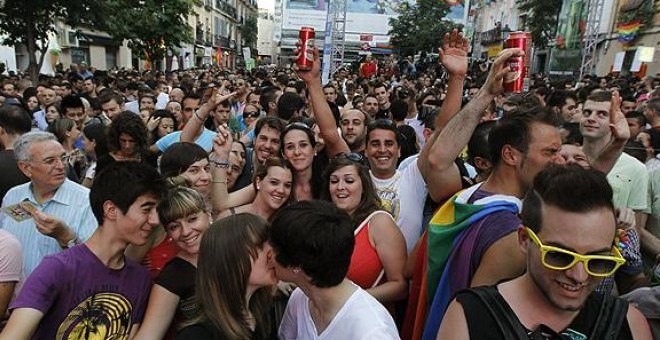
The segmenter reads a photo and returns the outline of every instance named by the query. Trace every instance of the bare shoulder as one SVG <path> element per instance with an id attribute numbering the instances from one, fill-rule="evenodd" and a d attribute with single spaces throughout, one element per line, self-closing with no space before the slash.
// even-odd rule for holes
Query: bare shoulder
<path id="1" fill-rule="evenodd" d="M 627 320 L 634 339 L 637 340 L 652 340 L 653 338 L 649 325 L 645 317 L 632 303 L 629 307 L 627 314 Z"/>

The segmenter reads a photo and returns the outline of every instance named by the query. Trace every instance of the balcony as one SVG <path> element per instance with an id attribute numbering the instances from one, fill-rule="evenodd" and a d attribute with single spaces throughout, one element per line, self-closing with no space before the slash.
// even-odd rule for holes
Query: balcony
<path id="1" fill-rule="evenodd" d="M 226 14 L 231 18 L 235 20 L 237 19 L 237 11 L 235 7 L 227 2 L 222 0 L 216 0 L 216 9 L 220 10 Z"/>
<path id="2" fill-rule="evenodd" d="M 501 27 L 497 27 L 495 28 L 481 33 L 481 44 L 485 46 L 485 45 L 489 45 L 500 42 L 503 40 L 502 35 L 502 31 Z"/>

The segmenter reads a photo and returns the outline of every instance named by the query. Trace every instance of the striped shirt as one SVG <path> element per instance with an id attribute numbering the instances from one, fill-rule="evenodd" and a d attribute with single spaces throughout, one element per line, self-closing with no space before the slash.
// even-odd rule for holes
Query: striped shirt
<path id="1" fill-rule="evenodd" d="M 67 179 L 58 189 L 53 197 L 42 204 L 38 203 L 33 194 L 31 182 L 15 186 L 7 192 L 2 203 L 2 207 L 26 201 L 30 202 L 39 210 L 48 215 L 61 220 L 77 235 L 78 239 L 84 242 L 92 235 L 98 224 L 91 210 L 89 199 L 89 189 Z M 0 227 L 14 235 L 20 241 L 23 251 L 24 263 L 23 267 L 25 277 L 29 276 L 45 256 L 63 251 L 56 239 L 42 234 L 37 230 L 34 220 L 30 218 L 19 223 L 2 212 L 0 216 Z"/>

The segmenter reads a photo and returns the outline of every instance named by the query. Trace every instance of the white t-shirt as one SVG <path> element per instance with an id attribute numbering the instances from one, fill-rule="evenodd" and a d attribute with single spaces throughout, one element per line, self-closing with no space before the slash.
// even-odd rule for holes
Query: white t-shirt
<path id="1" fill-rule="evenodd" d="M 408 252 L 412 251 L 420 237 L 424 228 L 422 224 L 425 199 L 428 193 L 428 189 L 417 164 L 418 154 L 410 157 L 414 159 L 402 170 L 399 170 L 401 174 L 397 190 L 397 195 L 400 208 L 398 216 L 395 220 L 402 233 L 405 238 Z"/>
<path id="2" fill-rule="evenodd" d="M 338 312 L 324 331 L 319 335 L 309 311 L 309 299 L 300 289 L 296 289 L 291 295 L 284 314 L 279 330 L 279 338 L 286 340 L 329 339 L 327 340 L 344 339 L 358 340 L 363 339 L 385 340 L 392 339 L 400 339 L 396 326 L 390 314 L 375 298 L 356 285 L 356 289 Z"/>

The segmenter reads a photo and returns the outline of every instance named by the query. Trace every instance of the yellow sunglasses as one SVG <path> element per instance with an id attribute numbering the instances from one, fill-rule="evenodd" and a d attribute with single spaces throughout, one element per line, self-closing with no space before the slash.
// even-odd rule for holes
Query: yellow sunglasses
<path id="1" fill-rule="evenodd" d="M 617 247 L 612 246 L 614 256 L 604 255 L 583 255 L 558 247 L 543 245 L 537 235 L 530 228 L 525 229 L 530 238 L 540 249 L 542 256 L 542 262 L 545 267 L 555 270 L 566 270 L 572 267 L 578 262 L 582 262 L 585 269 L 588 274 L 595 277 L 606 277 L 615 273 L 618 268 L 626 262 Z"/>

